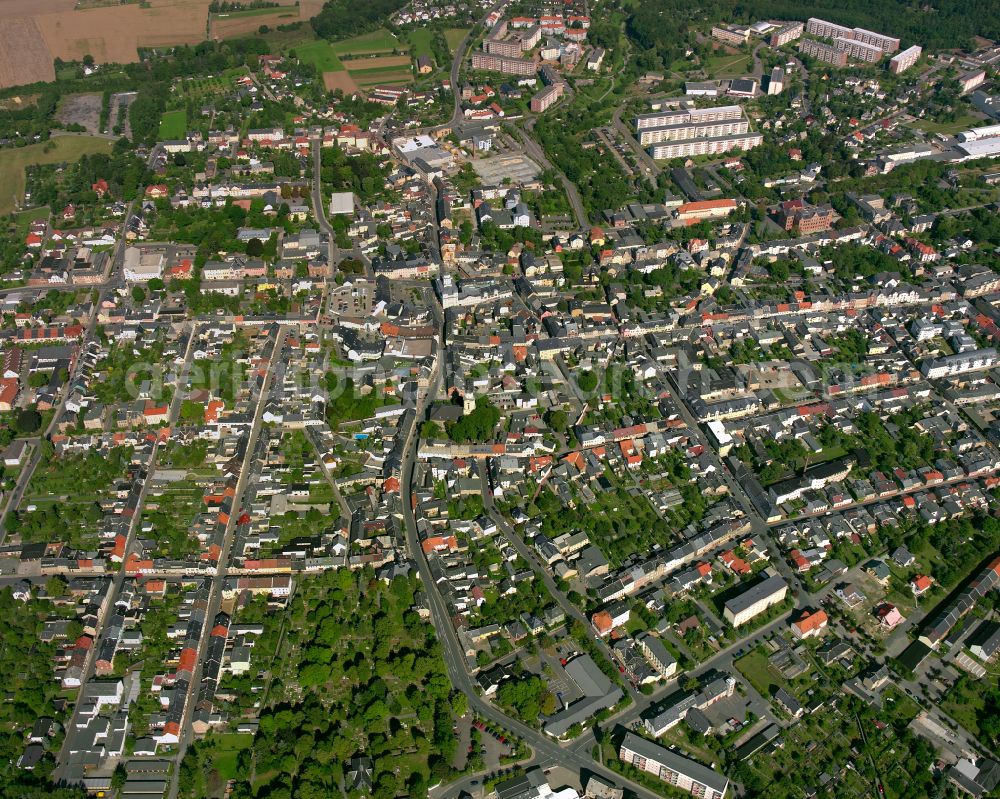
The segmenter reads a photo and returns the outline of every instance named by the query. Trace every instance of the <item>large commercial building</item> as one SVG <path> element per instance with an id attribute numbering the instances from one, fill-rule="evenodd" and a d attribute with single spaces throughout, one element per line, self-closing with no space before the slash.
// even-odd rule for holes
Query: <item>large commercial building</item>
<path id="1" fill-rule="evenodd" d="M 131 283 L 143 283 L 162 276 L 165 263 L 165 257 L 162 251 L 142 249 L 130 246 L 126 248 L 124 260 L 124 278 Z"/>
<path id="2" fill-rule="evenodd" d="M 723 106 L 711 108 L 676 110 L 643 115 L 636 118 L 636 133 L 641 145 L 648 148 L 654 158 L 664 159 L 694 155 L 724 153 L 734 149 L 750 149 L 760 144 L 763 137 L 749 131 L 749 124 L 740 106 Z"/>
<path id="3" fill-rule="evenodd" d="M 843 67 L 847 65 L 848 56 L 846 52 L 837 48 L 833 45 L 822 42 L 812 39 L 805 38 L 800 40 L 798 46 L 799 52 L 814 58 L 822 62 L 831 64 L 839 67 Z"/>
<path id="4" fill-rule="evenodd" d="M 729 785 L 729 780 L 723 775 L 695 761 L 680 755 L 628 731 L 622 740 L 619 756 L 622 761 L 636 768 L 646 772 L 679 789 L 705 799 L 724 799 Z"/>
<path id="5" fill-rule="evenodd" d="M 920 57 L 923 49 L 918 45 L 913 45 L 890 59 L 889 66 L 890 72 L 894 74 L 899 74 L 905 71 L 914 65 Z"/>
<path id="6" fill-rule="evenodd" d="M 783 600 L 787 594 L 788 586 L 780 576 L 773 575 L 726 602 L 724 606 L 724 617 L 734 627 L 740 626 Z"/>
<path id="7" fill-rule="evenodd" d="M 472 54 L 472 69 L 477 70 L 496 72 L 526 76 L 533 76 L 537 70 L 537 66 L 534 60 L 530 59 L 506 57 L 483 52 L 477 52 Z"/>

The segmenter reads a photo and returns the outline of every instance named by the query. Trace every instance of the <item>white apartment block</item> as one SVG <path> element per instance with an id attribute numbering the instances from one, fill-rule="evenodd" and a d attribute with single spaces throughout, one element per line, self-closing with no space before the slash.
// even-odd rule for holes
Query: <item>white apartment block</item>
<path id="1" fill-rule="evenodd" d="M 684 123 L 691 124 L 704 124 L 720 120 L 740 119 L 743 115 L 742 107 L 736 105 L 694 109 L 670 110 L 641 115 L 637 117 L 635 122 L 637 132 L 644 129 Z"/>
<path id="2" fill-rule="evenodd" d="M 619 753 L 620 760 L 646 772 L 679 789 L 705 799 L 724 799 L 729 785 L 729 780 L 723 775 L 701 764 L 629 732 L 623 738 Z"/>
<path id="3" fill-rule="evenodd" d="M 702 124 L 691 124 L 683 123 L 643 129 L 639 134 L 639 141 L 641 145 L 646 146 L 666 141 L 682 141 L 699 138 L 718 137 L 747 133 L 750 125 L 746 119 L 728 120 Z"/>
<path id="4" fill-rule="evenodd" d="M 647 147 L 654 158 L 686 157 L 691 155 L 724 153 L 734 149 L 749 149 L 759 145 L 762 141 L 760 134 L 750 132 L 748 123 L 740 106 L 731 105 L 697 109 L 688 109 L 664 111 L 638 116 L 635 121 L 637 138 L 642 146 Z"/>
<path id="5" fill-rule="evenodd" d="M 853 39 L 839 37 L 834 39 L 834 47 L 839 51 L 844 52 L 852 59 L 869 63 L 875 63 L 879 62 L 885 53 L 881 48 Z"/>
<path id="6" fill-rule="evenodd" d="M 801 37 L 804 30 L 804 24 L 800 22 L 786 25 L 774 32 L 771 36 L 769 44 L 773 47 L 779 47 L 784 45 Z"/>
<path id="7" fill-rule="evenodd" d="M 745 133 L 715 137 L 690 139 L 681 141 L 664 142 L 650 146 L 649 151 L 651 156 L 655 159 L 668 159 L 707 154 L 722 154 L 737 149 L 747 151 L 762 144 L 763 138 L 759 133 L 747 132 Z"/>
<path id="8" fill-rule="evenodd" d="M 724 617 L 734 627 L 738 627 L 764 612 L 772 606 L 782 601 L 787 594 L 788 586 L 780 576 L 774 575 L 757 584 L 740 594 L 727 601 L 724 606 Z"/>
<path id="9" fill-rule="evenodd" d="M 806 24 L 806 32 L 812 35 L 833 39 L 839 37 L 848 37 L 853 35 L 853 29 L 848 27 L 829 22 L 818 18 L 810 18 Z"/>
<path id="10" fill-rule="evenodd" d="M 914 45 L 899 53 L 890 59 L 889 66 L 890 71 L 894 74 L 899 74 L 905 71 L 914 65 L 920 57 L 923 49 L 918 45 Z"/>
<path id="11" fill-rule="evenodd" d="M 900 44 L 900 39 L 885 35 L 862 28 L 855 27 L 851 38 L 858 41 L 880 49 L 886 53 L 893 53 L 899 50 Z"/>

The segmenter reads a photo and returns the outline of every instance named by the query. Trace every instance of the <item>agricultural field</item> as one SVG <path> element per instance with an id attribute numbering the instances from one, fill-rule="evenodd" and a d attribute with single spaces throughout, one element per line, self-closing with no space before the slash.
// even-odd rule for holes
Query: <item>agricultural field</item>
<path id="1" fill-rule="evenodd" d="M 261 25 L 275 26 L 308 19 L 303 13 L 300 7 L 288 3 L 273 7 L 257 8 L 219 14 L 209 14 L 210 38 L 228 38 L 257 33 Z"/>
<path id="2" fill-rule="evenodd" d="M 372 32 L 331 44 L 336 55 L 351 56 L 368 55 L 382 53 L 390 53 L 396 50 L 408 50 L 408 45 L 401 41 L 390 32 L 384 29 L 380 29 Z"/>
<path id="3" fill-rule="evenodd" d="M 88 7 L 77 7 L 76 0 L 4 0 L 0 5 L 0 36 L 5 46 L 0 51 L 0 88 L 55 79 L 53 61 L 56 57 L 66 60 L 78 60 L 89 53 L 99 63 L 130 63 L 138 60 L 138 48 L 161 47 L 182 44 L 195 44 L 205 39 L 209 0 L 149 0 L 143 3 L 88 3 Z M 301 0 L 299 8 L 287 9 L 297 18 L 306 19 L 315 13 L 322 4 L 316 0 Z M 242 32 L 259 27 L 262 18 L 258 16 L 231 21 L 242 27 Z M 274 14 L 264 18 L 277 20 L 282 14 Z"/>
<path id="4" fill-rule="evenodd" d="M 185 109 L 176 109 L 178 110 L 166 111 L 162 117 L 160 123 L 158 136 L 160 140 L 174 140 L 184 138 L 187 128 L 187 115 Z"/>
<path id="5" fill-rule="evenodd" d="M 341 70 L 342 71 L 327 72 L 323 73 L 324 85 L 328 91 L 334 91 L 339 90 L 346 94 L 350 94 L 358 90 L 358 85 L 347 71 Z"/>
<path id="6" fill-rule="evenodd" d="M 25 167 L 31 165 L 55 164 L 63 162 L 75 162 L 81 155 L 96 153 L 110 153 L 113 145 L 112 140 L 81 135 L 54 136 L 49 142 L 31 145 L 26 147 L 0 150 L 0 186 L 4 187 L 0 195 L 0 214 L 9 213 L 15 209 L 15 203 L 22 202 L 25 186 Z"/>
<path id="7" fill-rule="evenodd" d="M 4 43 L 4 47 L 0 49 L 0 89 L 39 81 L 51 81 L 55 79 L 53 57 L 38 25 L 33 17 L 21 17 L 17 18 L 0 18 L 0 38 Z"/>
<path id="8" fill-rule="evenodd" d="M 414 80 L 410 69 L 382 68 L 369 70 L 351 71 L 351 75 L 359 87 L 371 87 L 383 85 L 406 83 Z"/>
<path id="9" fill-rule="evenodd" d="M 317 70 L 324 73 L 331 72 L 343 71 L 344 67 L 335 50 L 333 45 L 324 40 L 315 40 L 295 47 L 295 56 L 304 63 L 314 65 Z"/>
<path id="10" fill-rule="evenodd" d="M 328 91 L 340 90 L 346 93 L 354 92 L 360 87 L 405 83 L 412 80 L 410 55 L 393 55 L 394 50 L 408 51 L 409 44 L 401 41 L 387 31 L 381 30 L 332 44 L 323 40 L 312 41 L 295 47 L 295 55 L 304 62 L 313 64 L 323 74 L 324 84 Z"/>

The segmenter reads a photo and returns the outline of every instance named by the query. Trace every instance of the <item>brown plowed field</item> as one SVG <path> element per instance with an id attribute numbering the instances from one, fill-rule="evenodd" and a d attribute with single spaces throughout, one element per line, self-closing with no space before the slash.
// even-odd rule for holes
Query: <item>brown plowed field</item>
<path id="1" fill-rule="evenodd" d="M 336 71 L 332 72 L 324 72 L 323 75 L 325 87 L 329 91 L 340 89 L 346 94 L 350 94 L 356 92 L 358 88 L 357 84 L 347 71 Z"/>

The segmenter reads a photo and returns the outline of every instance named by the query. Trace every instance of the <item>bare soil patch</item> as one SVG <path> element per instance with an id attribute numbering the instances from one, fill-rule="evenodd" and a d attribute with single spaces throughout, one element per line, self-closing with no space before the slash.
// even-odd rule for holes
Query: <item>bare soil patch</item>
<path id="1" fill-rule="evenodd" d="M 358 86 L 354 80 L 347 71 L 337 71 L 335 72 L 324 72 L 323 75 L 325 87 L 329 91 L 334 91 L 339 89 L 346 94 L 350 94 L 358 91 Z"/>
<path id="2" fill-rule="evenodd" d="M 365 57 L 347 59 L 341 58 L 344 65 L 348 70 L 368 70 L 388 68 L 409 67 L 411 60 L 409 56 L 402 55 L 400 56 L 387 56 Z"/>
<path id="3" fill-rule="evenodd" d="M 65 125 L 76 124 L 84 126 L 89 134 L 97 134 L 101 132 L 99 129 L 103 95 L 96 93 L 69 95 L 63 98 L 56 113 L 56 118 Z"/>

